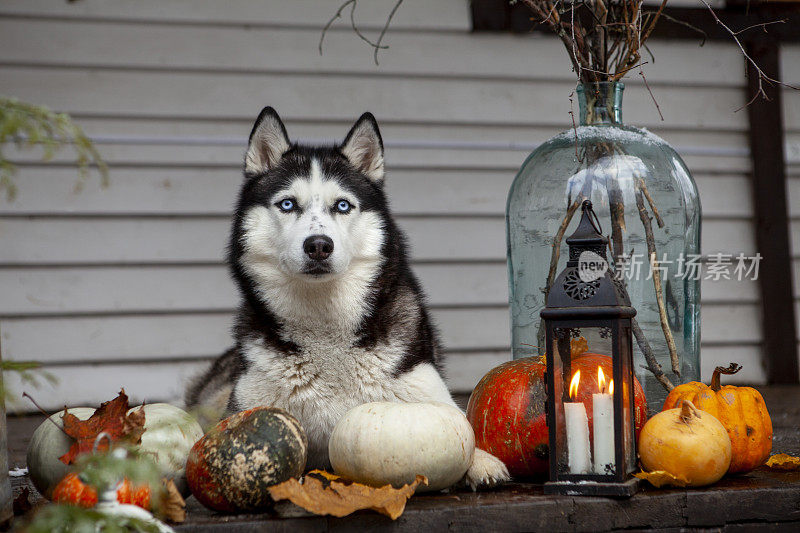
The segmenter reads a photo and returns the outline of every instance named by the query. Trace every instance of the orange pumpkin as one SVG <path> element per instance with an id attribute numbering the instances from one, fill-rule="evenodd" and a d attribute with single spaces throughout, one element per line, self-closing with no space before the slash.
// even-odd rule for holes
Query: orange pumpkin
<path id="1" fill-rule="evenodd" d="M 98 503 L 98 496 L 95 488 L 83 482 L 75 472 L 66 475 L 53 491 L 53 502 L 74 505 L 85 508 L 92 508 Z M 135 505 L 149 510 L 150 506 L 151 491 L 148 485 L 133 486 L 128 479 L 124 479 L 117 490 L 117 499 L 119 503 Z"/>
<path id="2" fill-rule="evenodd" d="M 732 363 L 728 368 L 718 367 L 714 371 L 710 386 L 697 382 L 692 382 L 675 387 L 669 394 L 661 411 L 679 407 L 684 400 L 689 400 L 699 409 L 711 414 L 719 420 L 727 430 L 732 446 L 732 459 L 727 473 L 741 473 L 748 472 L 761 465 L 766 461 L 771 452 L 773 431 L 771 420 L 761 394 L 752 387 L 720 386 L 720 374 L 734 374 L 740 370 L 742 366 Z"/>

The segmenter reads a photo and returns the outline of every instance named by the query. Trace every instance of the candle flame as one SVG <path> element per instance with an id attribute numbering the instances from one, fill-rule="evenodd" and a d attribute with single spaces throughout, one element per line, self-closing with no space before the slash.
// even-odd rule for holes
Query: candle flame
<path id="1" fill-rule="evenodd" d="M 609 380 L 608 386 L 606 386 L 606 379 L 602 369 L 598 364 L 598 384 L 599 392 L 603 394 L 608 394 L 613 395 L 614 389 L 614 384 L 613 380 Z"/>
<path id="2" fill-rule="evenodd" d="M 570 398 L 574 400 L 578 393 L 578 389 L 580 381 L 580 370 L 576 371 L 571 380 L 569 388 L 569 394 Z"/>
<path id="3" fill-rule="evenodd" d="M 606 383 L 605 376 L 603 372 L 601 367 L 598 364 L 598 384 L 599 392 L 601 393 L 605 393 Z"/>

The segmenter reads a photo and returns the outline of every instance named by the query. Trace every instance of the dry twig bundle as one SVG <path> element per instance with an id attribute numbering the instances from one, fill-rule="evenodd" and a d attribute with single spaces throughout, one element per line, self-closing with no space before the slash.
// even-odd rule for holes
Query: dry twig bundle
<path id="1" fill-rule="evenodd" d="M 646 12 L 643 8 L 643 0 L 522 0 L 531 10 L 540 23 L 549 26 L 565 45 L 579 80 L 584 83 L 620 80 L 629 71 L 643 65 L 641 54 L 668 1 L 663 0 L 656 10 Z"/>

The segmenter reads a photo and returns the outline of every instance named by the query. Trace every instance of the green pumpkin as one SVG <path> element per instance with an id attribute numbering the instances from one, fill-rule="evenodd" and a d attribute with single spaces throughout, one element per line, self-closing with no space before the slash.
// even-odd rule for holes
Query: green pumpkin
<path id="1" fill-rule="evenodd" d="M 302 474 L 306 463 L 308 443 L 305 433 L 297 420 L 284 410 L 270 407 L 259 407 L 235 414 L 217 424 L 191 448 L 186 467 L 187 480 L 192 493 L 202 504 L 214 510 L 227 512 L 256 510 L 267 506 L 272 502 L 267 488 Z"/>
<path id="2" fill-rule="evenodd" d="M 185 477 L 185 465 L 191 448 L 203 435 L 202 429 L 196 419 L 182 409 L 166 403 L 144 405 L 145 419 L 144 431 L 139 448 L 141 452 L 151 453 L 163 476 L 174 481 L 176 486 L 183 496 L 187 496 L 189 492 Z M 140 409 L 133 407 L 129 412 Z"/>

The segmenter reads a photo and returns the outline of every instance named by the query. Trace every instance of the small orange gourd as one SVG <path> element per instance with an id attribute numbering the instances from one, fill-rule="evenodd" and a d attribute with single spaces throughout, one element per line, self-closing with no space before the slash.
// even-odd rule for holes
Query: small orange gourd
<path id="1" fill-rule="evenodd" d="M 93 508 L 98 502 L 98 496 L 95 488 L 84 483 L 76 473 L 70 471 L 53 490 L 53 499 L 54 503 L 70 504 L 85 508 Z M 124 479 L 117 489 L 117 499 L 119 503 L 135 505 L 149 511 L 151 500 L 151 488 L 147 485 L 134 486 L 128 479 Z"/>
<path id="2" fill-rule="evenodd" d="M 678 407 L 686 400 L 692 402 L 698 409 L 709 413 L 718 419 L 728 432 L 732 447 L 732 458 L 728 473 L 741 473 L 748 472 L 761 465 L 766 461 L 771 452 L 773 431 L 770 417 L 761 394 L 754 387 L 720 386 L 720 374 L 734 374 L 741 369 L 740 365 L 732 363 L 728 368 L 718 367 L 714 371 L 710 386 L 697 382 L 692 382 L 675 387 L 668 395 L 662 410 L 666 410 Z"/>

